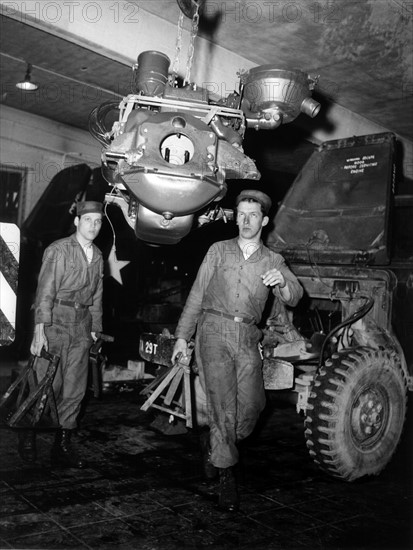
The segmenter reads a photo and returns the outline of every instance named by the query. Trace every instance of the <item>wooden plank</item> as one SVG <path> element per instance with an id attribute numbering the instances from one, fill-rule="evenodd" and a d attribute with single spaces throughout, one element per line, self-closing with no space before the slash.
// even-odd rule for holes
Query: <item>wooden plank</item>
<path id="1" fill-rule="evenodd" d="M 182 366 L 177 372 L 173 379 L 172 380 L 170 386 L 164 399 L 164 404 L 168 406 L 170 405 L 175 394 L 178 388 L 183 376 L 183 371 Z"/>
<path id="2" fill-rule="evenodd" d="M 176 366 L 172 367 L 168 374 L 162 381 L 159 385 L 141 407 L 141 411 L 142 410 L 146 411 L 154 402 L 156 398 L 160 396 L 160 395 L 164 389 L 169 383 L 175 375 L 179 368 L 179 365 L 174 365 Z"/>

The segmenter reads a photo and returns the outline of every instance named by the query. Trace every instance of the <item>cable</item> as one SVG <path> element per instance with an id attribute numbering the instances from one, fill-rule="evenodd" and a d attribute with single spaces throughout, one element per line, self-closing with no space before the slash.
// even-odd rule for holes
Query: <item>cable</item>
<path id="1" fill-rule="evenodd" d="M 323 281 L 318 271 L 318 266 L 315 261 L 311 258 L 310 251 L 308 244 L 306 244 L 306 250 L 309 263 L 310 266 L 313 270 L 319 282 L 331 290 L 334 290 L 330 286 Z"/>
<path id="2" fill-rule="evenodd" d="M 92 135 L 96 139 L 103 145 L 107 148 L 111 143 L 110 131 L 106 128 L 105 123 L 105 119 L 108 113 L 112 111 L 119 110 L 119 102 L 108 101 L 93 109 L 89 115 L 88 124 L 89 131 Z"/>
<path id="3" fill-rule="evenodd" d="M 321 367 L 323 363 L 323 358 L 325 350 L 327 343 L 332 336 L 340 329 L 348 325 L 352 324 L 367 314 L 373 306 L 374 302 L 374 298 L 363 296 L 361 297 L 367 300 L 365 304 L 358 310 L 352 314 L 346 319 L 340 323 L 328 333 L 323 343 L 320 353 L 319 364 L 318 366 Z"/>
<path id="4" fill-rule="evenodd" d="M 107 213 L 107 210 L 108 202 L 105 202 L 104 211 L 106 217 L 111 227 L 112 232 L 113 236 L 113 243 L 112 248 L 114 249 L 114 253 L 116 253 L 116 236 L 115 232 L 114 227 Z M 116 188 L 117 187 L 113 186 L 109 195 L 109 196 L 113 195 L 116 190 Z"/>
<path id="5" fill-rule="evenodd" d="M 314 310 L 318 323 L 319 332 L 324 332 L 324 328 L 323 325 L 319 311 L 317 307 L 315 307 Z"/>

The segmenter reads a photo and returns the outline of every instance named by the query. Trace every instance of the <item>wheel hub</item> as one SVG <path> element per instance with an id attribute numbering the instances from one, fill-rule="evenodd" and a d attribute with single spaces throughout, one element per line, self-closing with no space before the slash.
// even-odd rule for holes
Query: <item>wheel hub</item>
<path id="1" fill-rule="evenodd" d="M 379 437 L 381 432 L 385 425 L 386 417 L 386 406 L 384 395 L 377 389 L 370 388 L 360 393 L 354 404 L 352 412 L 351 425 L 353 437 L 357 442 L 365 447 L 373 445 Z"/>

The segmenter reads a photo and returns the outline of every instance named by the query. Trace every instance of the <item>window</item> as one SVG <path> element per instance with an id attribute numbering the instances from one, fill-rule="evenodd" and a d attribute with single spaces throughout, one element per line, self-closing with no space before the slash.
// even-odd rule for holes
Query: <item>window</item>
<path id="1" fill-rule="evenodd" d="M 23 203 L 26 180 L 26 170 L 12 167 L 13 166 L 0 165 L 0 221 L 6 223 L 14 223 L 20 227 L 23 220 Z"/>

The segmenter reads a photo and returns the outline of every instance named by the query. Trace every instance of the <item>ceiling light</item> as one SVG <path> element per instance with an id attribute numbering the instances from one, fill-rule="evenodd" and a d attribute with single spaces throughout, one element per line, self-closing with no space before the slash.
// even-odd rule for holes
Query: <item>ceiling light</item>
<path id="1" fill-rule="evenodd" d="M 31 75 L 32 65 L 29 63 L 27 66 L 27 70 L 25 76 L 24 81 L 19 82 L 15 85 L 20 89 L 26 91 L 34 91 L 38 89 L 38 84 L 35 83 L 31 81 Z"/>

